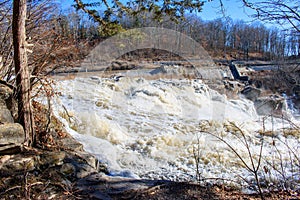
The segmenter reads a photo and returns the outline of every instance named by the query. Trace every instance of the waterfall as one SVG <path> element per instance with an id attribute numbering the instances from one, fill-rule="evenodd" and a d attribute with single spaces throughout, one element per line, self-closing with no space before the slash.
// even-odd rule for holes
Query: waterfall
<path id="1" fill-rule="evenodd" d="M 282 96 L 284 97 L 287 110 L 295 117 L 299 117 L 300 115 L 300 110 L 298 110 L 295 106 L 294 102 L 293 101 L 294 98 L 296 98 L 296 96 L 294 93 L 292 97 L 288 96 L 287 94 L 283 93 Z"/>

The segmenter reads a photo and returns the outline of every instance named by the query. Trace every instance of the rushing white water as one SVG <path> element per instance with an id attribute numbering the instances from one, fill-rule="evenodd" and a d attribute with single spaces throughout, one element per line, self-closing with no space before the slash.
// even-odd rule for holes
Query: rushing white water
<path id="1" fill-rule="evenodd" d="M 220 138 L 229 143 L 244 160 L 247 165 L 251 165 L 243 135 L 250 145 L 249 149 L 254 159 L 258 159 L 262 140 L 264 141 L 261 169 L 263 166 L 273 173 L 268 175 L 261 172 L 260 177 L 280 178 L 276 170 L 272 170 L 272 164 L 279 165 L 282 160 L 284 168 L 287 177 L 300 176 L 292 170 L 295 158 L 291 160 L 289 148 L 296 152 L 299 147 L 299 132 L 291 132 L 285 137 L 281 128 L 291 126 L 281 119 L 268 118 L 263 121 L 256 113 L 252 102 L 244 99 L 232 100 L 210 88 L 200 80 L 174 79 L 166 79 L 148 80 L 137 77 L 123 77 L 117 81 L 113 79 L 96 77 L 87 77 L 61 81 L 57 82 L 57 88 L 62 94 L 55 102 L 55 112 L 66 125 L 67 130 L 79 141 L 83 143 L 85 149 L 98 157 L 101 162 L 106 163 L 112 175 L 130 176 L 145 178 L 160 178 L 172 180 L 195 180 L 197 158 L 199 158 L 199 172 L 203 178 L 219 178 L 236 181 L 241 177 L 252 182 L 253 178 L 252 174 L 244 167 L 242 162 L 229 146 L 220 140 Z M 62 103 L 66 108 L 68 113 L 61 107 Z M 262 132 L 271 135 L 263 137 Z M 240 129 L 231 124 L 232 121 L 237 125 Z M 285 143 L 289 145 L 288 149 Z"/>
<path id="2" fill-rule="evenodd" d="M 286 106 L 293 116 L 299 117 L 300 115 L 300 110 L 298 110 L 296 109 L 294 104 L 292 100 L 292 98 L 295 98 L 296 97 L 295 93 L 292 97 L 288 97 L 284 92 L 282 95 L 284 97 Z"/>

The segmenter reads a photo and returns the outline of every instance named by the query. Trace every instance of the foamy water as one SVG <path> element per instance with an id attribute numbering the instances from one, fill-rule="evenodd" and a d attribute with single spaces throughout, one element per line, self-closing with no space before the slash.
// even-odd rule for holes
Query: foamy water
<path id="1" fill-rule="evenodd" d="M 83 144 L 85 149 L 97 156 L 101 162 L 106 163 L 112 175 L 118 175 L 144 178 L 176 180 L 196 180 L 196 163 L 195 154 L 199 161 L 199 172 L 202 178 L 217 178 L 241 182 L 253 182 L 254 178 L 250 172 L 245 168 L 243 163 L 224 141 L 228 142 L 244 160 L 247 164 L 252 165 L 243 137 L 247 139 L 252 157 L 258 160 L 262 140 L 263 146 L 261 170 L 260 176 L 266 180 L 282 178 L 278 170 L 281 166 L 287 178 L 299 179 L 299 165 L 296 171 L 297 159 L 291 155 L 291 150 L 298 152 L 300 133 L 294 132 L 285 137 L 281 128 L 292 126 L 284 120 L 272 118 L 263 119 L 257 115 L 252 102 L 244 99 L 233 100 L 211 89 L 200 80 L 174 79 L 166 79 L 148 80 L 137 77 L 124 77 L 117 81 L 107 78 L 90 77 L 59 81 L 56 88 L 63 94 L 55 101 L 54 107 L 56 114 L 64 122 L 67 129 L 75 138 Z M 274 135 L 261 137 L 263 131 L 273 131 Z M 61 105 L 65 105 L 70 119 Z M 263 166 L 270 171 L 264 174 Z M 236 124 L 240 129 L 236 128 L 232 123 Z"/>

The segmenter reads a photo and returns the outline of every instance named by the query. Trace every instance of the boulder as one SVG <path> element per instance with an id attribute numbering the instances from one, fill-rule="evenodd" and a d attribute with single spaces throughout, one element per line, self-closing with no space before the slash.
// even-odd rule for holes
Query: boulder
<path id="1" fill-rule="evenodd" d="M 62 146 L 67 147 L 67 148 L 72 150 L 75 151 L 83 151 L 83 146 L 82 144 L 78 142 L 74 139 L 70 137 L 67 137 L 60 139 L 58 142 L 59 145 Z"/>
<path id="2" fill-rule="evenodd" d="M 12 97 L 13 92 L 12 88 L 7 85 L 4 85 L 6 84 L 0 82 L 0 99 L 2 100 L 6 100 L 10 98 L 11 97 Z"/>
<path id="3" fill-rule="evenodd" d="M 15 120 L 17 117 L 17 104 L 15 100 L 14 98 L 13 100 L 13 86 L 11 86 L 3 81 L 0 80 L 0 106 L 1 110 L 4 109 L 8 109 L 10 112 L 12 116 Z"/>
<path id="4" fill-rule="evenodd" d="M 133 69 L 137 66 L 136 65 L 135 63 L 129 63 L 125 61 L 116 61 L 112 62 L 110 66 L 109 65 L 108 70 L 128 70 Z"/>
<path id="5" fill-rule="evenodd" d="M 40 155 L 38 163 L 42 168 L 46 168 L 54 166 L 62 165 L 64 160 L 66 156 L 66 152 L 60 151 L 50 151 L 48 152 L 44 152 L 44 153 Z"/>
<path id="6" fill-rule="evenodd" d="M 67 167 L 66 165 L 62 170 L 65 171 L 74 170 L 70 168 L 72 168 L 76 169 L 75 174 L 74 172 L 75 177 L 80 179 L 81 178 L 85 177 L 91 174 L 99 172 L 99 171 L 108 172 L 106 167 L 102 166 L 97 159 L 92 155 L 83 151 L 75 151 L 77 152 L 70 151 L 68 154 L 67 159 L 66 157 L 65 162 L 69 163 Z M 70 166 L 72 165 L 73 167 Z"/>
<path id="7" fill-rule="evenodd" d="M 83 151 L 79 153 L 77 153 L 77 155 L 82 161 L 90 166 L 95 169 L 97 169 L 98 165 L 98 159 L 94 156 L 89 153 Z"/>
<path id="8" fill-rule="evenodd" d="M 9 123 L 5 124 L 1 124 L 0 127 L 0 145 L 15 144 L 19 145 L 20 144 L 24 142 L 24 132 L 23 128 L 20 124 L 16 123 Z"/>
<path id="9" fill-rule="evenodd" d="M 245 89 L 241 91 L 241 95 L 242 94 L 248 99 L 252 101 L 255 101 L 260 95 L 261 94 L 261 90 L 250 86 L 248 86 L 244 88 Z"/>
<path id="10" fill-rule="evenodd" d="M 76 178 L 79 179 L 86 177 L 92 174 L 94 174 L 98 172 L 96 169 L 91 167 L 90 165 L 86 164 L 80 164 L 76 166 L 77 168 L 76 174 Z"/>
<path id="11" fill-rule="evenodd" d="M 10 111 L 6 108 L 8 107 L 2 106 L 0 106 L 0 122 L 1 124 L 8 123 L 14 123 L 14 120 L 12 116 Z"/>
<path id="12" fill-rule="evenodd" d="M 36 156 L 26 156 L 21 154 L 17 154 L 9 157 L 9 159 L 1 159 L 2 162 L 0 162 L 0 175 L 3 176 L 8 176 L 15 175 L 19 173 L 24 173 L 25 169 L 27 171 L 31 171 L 35 169 L 36 160 Z M 5 156 L 2 156 L 2 158 L 5 158 Z"/>
<path id="13" fill-rule="evenodd" d="M 269 97 L 264 97 L 256 99 L 254 103 L 257 113 L 257 114 L 262 115 L 269 115 L 282 116 L 283 113 L 282 112 L 284 108 L 284 99 L 280 97 L 275 97 L 271 96 Z"/>
<path id="14" fill-rule="evenodd" d="M 243 86 L 243 84 L 237 81 L 225 80 L 223 80 L 223 82 L 225 89 L 233 91 L 237 91 L 241 89 Z"/>
<path id="15" fill-rule="evenodd" d="M 14 119 L 12 115 L 12 114 L 15 110 L 15 108 L 13 98 L 13 87 L 11 86 L 5 82 L 0 80 L 0 155 L 5 155 L 14 154 L 20 152 L 21 150 L 22 143 L 24 142 L 24 132 L 23 128 L 20 124 L 16 123 L 14 123 Z"/>
<path id="16" fill-rule="evenodd" d="M 60 169 L 60 172 L 63 173 L 63 174 L 68 176 L 69 175 L 74 175 L 76 171 L 76 170 L 75 166 L 70 163 L 66 163 L 62 165 Z"/>

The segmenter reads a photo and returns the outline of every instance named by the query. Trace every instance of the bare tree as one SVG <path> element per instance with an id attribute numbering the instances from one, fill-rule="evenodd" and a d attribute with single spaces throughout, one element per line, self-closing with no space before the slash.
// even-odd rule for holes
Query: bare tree
<path id="1" fill-rule="evenodd" d="M 30 75 L 27 58 L 26 28 L 25 29 L 26 13 L 27 9 L 26 0 L 13 0 L 13 16 L 12 31 L 13 35 L 14 57 L 14 61 L 16 77 L 17 92 L 18 110 L 18 115 L 19 121 L 23 126 L 25 133 L 25 140 L 24 144 L 30 146 L 33 144 L 35 138 L 34 129 L 34 123 L 30 98 L 31 98 L 30 93 Z"/>
<path id="2" fill-rule="evenodd" d="M 2 58 L 2 66 L 0 72 L 0 77 L 2 80 L 6 80 L 10 78 L 12 73 L 11 73 L 13 66 L 13 55 L 11 52 L 13 51 L 12 38 L 12 34 L 11 29 L 12 23 L 11 18 L 12 20 L 12 4 L 10 0 L 5 0 L 7 1 L 2 1 L 0 4 L 0 33 L 1 31 L 0 38 L 0 55 Z"/>
<path id="3" fill-rule="evenodd" d="M 253 1 L 243 0 L 244 5 L 256 11 L 256 12 L 253 16 L 263 21 L 275 22 L 276 23 L 281 25 L 285 25 L 289 24 L 291 28 L 293 28 L 296 32 L 300 33 L 300 16 L 299 12 L 300 12 L 299 0 L 280 0 L 258 1 Z"/>

